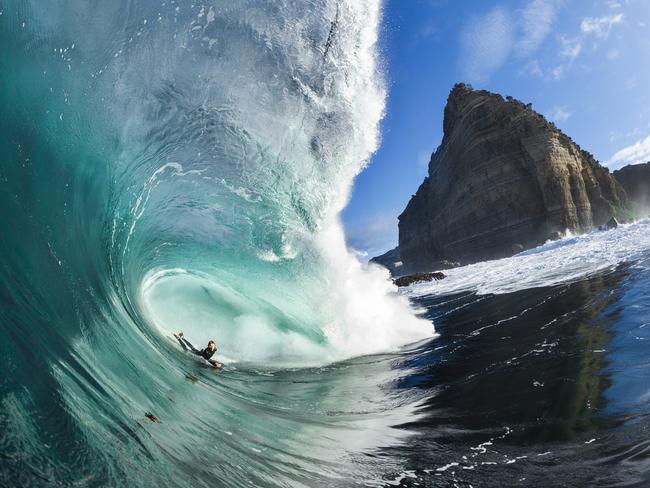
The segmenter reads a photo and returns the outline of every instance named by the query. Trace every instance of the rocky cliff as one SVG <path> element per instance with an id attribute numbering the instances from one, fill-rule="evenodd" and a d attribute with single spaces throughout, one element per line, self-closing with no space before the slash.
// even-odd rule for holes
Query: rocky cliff
<path id="1" fill-rule="evenodd" d="M 582 233 L 606 222 L 629 204 L 625 192 L 608 171 L 545 118 L 517 100 L 458 84 L 450 93 L 444 113 L 443 141 L 430 160 L 427 176 L 399 218 L 399 250 L 405 272 L 433 270 L 441 260 L 459 261 L 463 264 L 488 259 L 500 258 L 540 244 L 565 232 Z"/>
<path id="2" fill-rule="evenodd" d="M 613 172 L 614 176 L 623 187 L 638 214 L 646 216 L 650 208 L 650 162 L 644 164 L 630 165 L 626 166 L 619 170 Z"/>

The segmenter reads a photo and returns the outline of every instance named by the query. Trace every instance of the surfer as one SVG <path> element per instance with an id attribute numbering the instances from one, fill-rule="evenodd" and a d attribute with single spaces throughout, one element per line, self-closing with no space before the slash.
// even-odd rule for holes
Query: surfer
<path id="1" fill-rule="evenodd" d="M 174 336 L 179 342 L 184 349 L 189 351 L 196 355 L 201 357 L 212 365 L 217 369 L 221 369 L 222 365 L 220 362 L 211 359 L 216 351 L 216 344 L 214 340 L 210 340 L 207 345 L 207 347 L 201 350 L 196 349 L 184 336 L 182 331 L 174 334 Z"/>

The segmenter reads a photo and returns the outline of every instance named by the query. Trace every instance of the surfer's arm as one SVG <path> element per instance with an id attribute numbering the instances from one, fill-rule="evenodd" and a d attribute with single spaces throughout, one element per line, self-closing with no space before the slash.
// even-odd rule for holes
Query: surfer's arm
<path id="1" fill-rule="evenodd" d="M 184 342 L 183 341 L 182 337 L 176 337 L 177 340 L 184 350 L 186 350 L 188 349 Z"/>
<path id="2" fill-rule="evenodd" d="M 219 362 L 214 360 L 208 359 L 207 361 L 216 368 L 220 369 L 222 366 L 223 365 Z"/>

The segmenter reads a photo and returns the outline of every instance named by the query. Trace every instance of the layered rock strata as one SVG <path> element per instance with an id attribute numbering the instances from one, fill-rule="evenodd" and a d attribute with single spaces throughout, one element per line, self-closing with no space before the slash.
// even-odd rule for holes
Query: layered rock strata
<path id="1" fill-rule="evenodd" d="M 511 98 L 457 84 L 450 93 L 444 113 L 443 141 L 430 159 L 427 176 L 399 218 L 399 250 L 404 272 L 432 270 L 442 260 L 458 261 L 463 264 L 504 257 L 541 244 L 550 238 L 556 238 L 566 232 L 582 233 L 604 223 L 628 207 L 627 196 L 620 184 L 594 158 L 531 107 Z"/>

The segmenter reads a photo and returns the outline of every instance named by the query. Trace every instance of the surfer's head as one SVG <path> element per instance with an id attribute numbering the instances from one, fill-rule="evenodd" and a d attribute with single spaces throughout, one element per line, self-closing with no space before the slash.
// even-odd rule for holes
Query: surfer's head
<path id="1" fill-rule="evenodd" d="M 212 351 L 215 351 L 216 349 L 216 344 L 214 340 L 210 340 L 208 343 L 207 348 Z"/>

